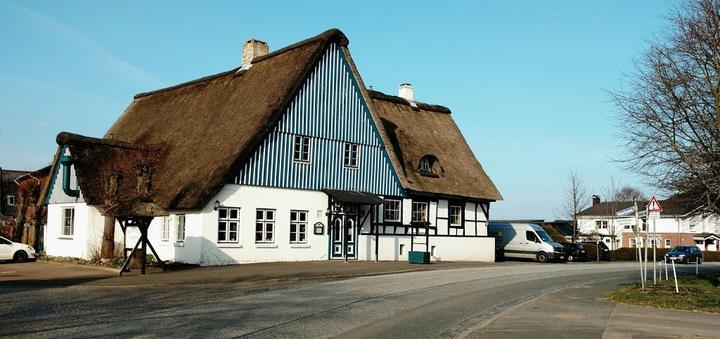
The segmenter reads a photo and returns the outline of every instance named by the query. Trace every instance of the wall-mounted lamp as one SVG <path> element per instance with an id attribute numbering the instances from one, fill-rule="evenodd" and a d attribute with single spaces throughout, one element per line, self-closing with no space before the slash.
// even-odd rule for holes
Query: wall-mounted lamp
<path id="1" fill-rule="evenodd" d="M 214 203 L 214 210 L 217 211 L 220 207 L 220 203 L 217 199 Z"/>

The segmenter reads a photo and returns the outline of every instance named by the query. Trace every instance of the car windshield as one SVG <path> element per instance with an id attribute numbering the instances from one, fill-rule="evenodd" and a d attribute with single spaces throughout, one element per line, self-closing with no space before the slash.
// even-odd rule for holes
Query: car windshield
<path id="1" fill-rule="evenodd" d="M 553 242 L 553 240 L 540 226 L 536 225 L 532 225 L 533 230 L 534 230 L 541 239 L 545 242 Z"/>
<path id="2" fill-rule="evenodd" d="M 674 248 L 673 247 L 672 252 L 689 252 L 689 248 L 687 247 L 678 246 Z"/>

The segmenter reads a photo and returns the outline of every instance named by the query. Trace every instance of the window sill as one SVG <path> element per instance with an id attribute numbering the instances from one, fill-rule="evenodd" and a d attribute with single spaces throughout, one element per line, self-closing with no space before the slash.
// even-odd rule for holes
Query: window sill
<path id="1" fill-rule="evenodd" d="M 184 241 L 182 242 L 175 242 L 174 245 L 176 247 L 185 247 L 185 245 Z"/>
<path id="2" fill-rule="evenodd" d="M 264 244 L 260 243 L 262 244 L 256 244 L 256 248 L 278 248 L 278 246 L 277 244 L 273 244 L 267 243 L 269 244 Z"/>
<path id="3" fill-rule="evenodd" d="M 238 243 L 224 243 L 220 242 L 222 243 L 217 243 L 218 248 L 243 248 L 243 245 L 242 245 Z"/>
<path id="4" fill-rule="evenodd" d="M 312 247 L 308 244 L 305 244 L 299 243 L 297 244 L 290 244 L 290 248 L 310 248 Z"/>
<path id="5" fill-rule="evenodd" d="M 74 237 L 72 236 L 59 236 L 58 239 L 61 240 L 74 240 Z"/>

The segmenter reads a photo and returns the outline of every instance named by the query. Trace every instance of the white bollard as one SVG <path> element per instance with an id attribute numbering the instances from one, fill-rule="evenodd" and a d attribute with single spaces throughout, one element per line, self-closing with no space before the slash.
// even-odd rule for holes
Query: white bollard
<path id="1" fill-rule="evenodd" d="M 699 258 L 700 257 L 696 258 L 696 262 L 694 263 L 696 263 L 695 268 L 696 266 L 696 276 L 700 275 L 699 274 Z"/>
<path id="2" fill-rule="evenodd" d="M 676 271 L 674 262 L 676 261 L 673 258 L 672 262 L 672 266 L 674 278 L 676 294 L 680 293 L 679 292 L 678 284 L 677 279 Z"/>
<path id="3" fill-rule="evenodd" d="M 665 272 L 665 279 L 666 281 L 669 280 L 668 274 L 667 261 L 665 260 L 663 260 L 663 264 Z"/>

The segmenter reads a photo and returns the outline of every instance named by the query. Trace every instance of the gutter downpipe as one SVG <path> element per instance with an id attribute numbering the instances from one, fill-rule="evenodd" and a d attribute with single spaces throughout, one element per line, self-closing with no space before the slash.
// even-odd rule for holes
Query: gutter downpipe
<path id="1" fill-rule="evenodd" d="M 75 197 L 75 198 L 79 197 L 80 190 L 75 190 L 70 188 L 70 172 L 71 166 L 73 162 L 71 158 L 66 155 L 62 155 L 59 160 L 60 164 L 64 167 L 63 168 L 62 189 L 65 194 L 71 197 Z"/>

